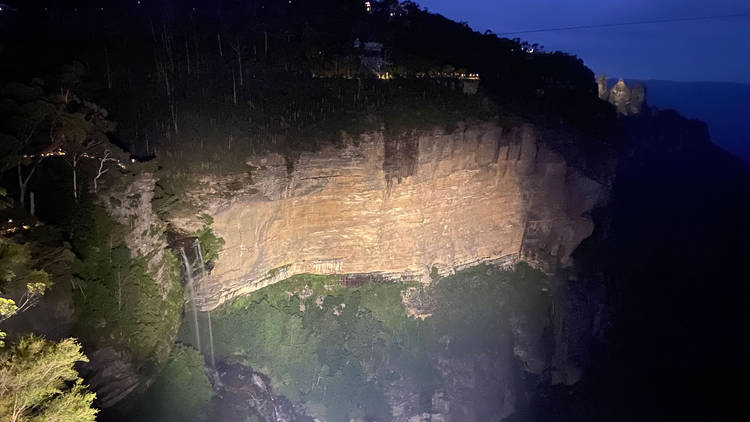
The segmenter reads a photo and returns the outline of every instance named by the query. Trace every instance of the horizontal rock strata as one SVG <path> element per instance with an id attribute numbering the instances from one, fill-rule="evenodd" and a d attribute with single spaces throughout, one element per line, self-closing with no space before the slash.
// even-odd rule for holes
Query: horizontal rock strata
<path id="1" fill-rule="evenodd" d="M 255 168 L 251 184 L 233 198 L 212 202 L 210 185 L 198 186 L 197 206 L 214 217 L 213 231 L 227 241 L 209 277 L 200 282 L 197 293 L 199 305 L 206 311 L 233 297 L 243 295 L 299 273 L 348 275 L 345 279 L 354 284 L 363 274 L 376 279 L 427 282 L 434 267 L 442 276 L 485 261 L 509 266 L 521 258 L 548 272 L 569 264 L 569 254 L 594 228 L 586 213 L 603 197 L 603 187 L 566 165 L 562 157 L 539 142 L 530 126 L 507 131 L 493 124 L 473 124 L 449 133 L 438 132 L 413 134 L 393 140 L 378 132 L 363 136 L 360 142 L 303 154 L 290 174 L 281 155 L 251 156 L 247 163 Z M 227 185 L 227 180 L 210 180 L 211 185 Z"/>

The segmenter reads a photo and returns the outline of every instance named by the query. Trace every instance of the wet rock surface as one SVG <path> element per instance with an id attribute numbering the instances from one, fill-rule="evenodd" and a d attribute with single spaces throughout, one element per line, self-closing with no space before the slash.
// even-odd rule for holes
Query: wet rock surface
<path id="1" fill-rule="evenodd" d="M 253 370 L 250 366 L 234 363 L 220 362 L 212 373 L 210 378 L 216 392 L 214 400 L 214 420 L 218 422 L 230 422 L 248 420 L 256 420 L 264 422 L 313 422 L 313 418 L 304 415 L 284 396 L 275 394 L 272 388 L 270 380 L 264 375 Z"/>
<path id="2" fill-rule="evenodd" d="M 82 365 L 82 372 L 91 389 L 97 393 L 96 404 L 103 408 L 113 406 L 135 391 L 145 391 L 149 378 L 138 373 L 131 361 L 121 352 L 111 347 L 105 347 L 88 354 L 89 362 Z"/>

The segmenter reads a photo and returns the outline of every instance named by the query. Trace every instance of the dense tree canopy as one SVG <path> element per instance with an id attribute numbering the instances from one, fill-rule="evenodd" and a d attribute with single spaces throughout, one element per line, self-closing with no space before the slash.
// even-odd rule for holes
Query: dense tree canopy
<path id="1" fill-rule="evenodd" d="M 80 345 L 74 339 L 66 339 L 59 342 L 51 342 L 35 336 L 27 336 L 11 346 L 0 350 L 0 419 L 15 422 L 83 422 L 94 421 L 98 411 L 91 406 L 96 395 L 89 392 L 73 366 L 78 362 L 86 362 L 87 358 L 82 354 Z"/>

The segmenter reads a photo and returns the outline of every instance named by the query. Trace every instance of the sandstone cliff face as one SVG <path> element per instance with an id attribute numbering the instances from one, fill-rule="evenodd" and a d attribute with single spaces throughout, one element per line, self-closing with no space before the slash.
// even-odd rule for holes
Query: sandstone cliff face
<path id="1" fill-rule="evenodd" d="M 126 232 L 124 240 L 129 249 L 133 258 L 146 257 L 149 271 L 160 286 L 162 293 L 165 297 L 171 286 L 168 279 L 164 262 L 164 253 L 167 249 L 167 243 L 165 234 L 166 224 L 157 216 L 152 207 L 152 203 L 156 181 L 152 173 L 142 173 L 129 178 L 123 177 L 118 184 L 100 193 L 100 202 L 115 221 L 129 228 Z"/>
<path id="2" fill-rule="evenodd" d="M 167 249 L 167 244 L 165 232 L 167 225 L 159 219 L 152 208 L 152 202 L 156 180 L 151 173 L 142 173 L 132 176 L 122 176 L 110 188 L 99 191 L 98 200 L 116 222 L 126 227 L 124 242 L 128 247 L 132 258 L 145 258 L 149 275 L 155 280 L 164 299 L 173 287 L 169 276 L 164 254 Z M 86 374 L 89 385 L 97 393 L 97 405 L 103 408 L 113 406 L 135 391 L 144 391 L 153 380 L 153 375 L 139 369 L 139 365 L 129 353 L 113 345 L 88 351 L 90 361 L 82 365 L 82 371 Z M 179 321 L 175 319 L 169 332 L 164 332 L 164 336 L 171 339 L 175 336 Z M 165 355 L 170 352 L 163 347 L 171 348 L 172 340 L 168 340 L 163 343 L 161 353 Z"/>
<path id="3" fill-rule="evenodd" d="M 409 280 L 429 282 L 433 266 L 443 275 L 480 262 L 511 264 L 522 259 L 548 272 L 571 264 L 570 253 L 594 229 L 587 212 L 606 196 L 606 189 L 567 165 L 561 156 L 545 147 L 529 126 L 507 131 L 493 124 L 473 124 L 449 133 L 420 133 L 389 140 L 380 133 L 367 134 L 359 143 L 303 154 L 290 174 L 281 155 L 250 156 L 247 163 L 257 168 L 249 186 L 247 176 L 203 179 L 188 196 L 193 206 L 214 217 L 213 231 L 227 242 L 209 277 L 201 281 L 196 292 L 201 309 L 209 311 L 230 298 L 248 293 L 298 273 L 343 274 L 343 282 L 353 282 L 363 275 L 388 280 Z M 173 220 L 173 224 L 187 231 L 196 228 L 189 220 Z M 227 196 L 223 190 L 230 186 L 234 195 Z"/>

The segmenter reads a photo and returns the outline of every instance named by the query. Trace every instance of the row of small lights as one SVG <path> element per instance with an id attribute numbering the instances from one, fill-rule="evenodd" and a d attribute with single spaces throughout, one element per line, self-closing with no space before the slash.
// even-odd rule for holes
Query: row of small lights
<path id="1" fill-rule="evenodd" d="M 442 73 L 417 73 L 418 78 L 439 76 L 438 77 L 454 78 L 472 80 L 479 80 L 481 76 L 477 73 L 468 73 L 470 74 L 463 73 L 446 73 L 440 72 Z"/>
<path id="2" fill-rule="evenodd" d="M 436 77 L 455 78 L 469 80 L 480 80 L 479 73 L 471 73 L 467 74 L 461 73 L 460 74 L 454 73 L 440 73 L 436 74 L 420 73 L 416 73 L 417 78 L 432 77 Z M 382 74 L 378 74 L 378 79 L 385 80 L 389 80 L 394 78 L 388 71 Z"/>
<path id="3" fill-rule="evenodd" d="M 58 150 L 37 155 L 24 155 L 23 157 L 27 159 L 33 158 L 44 157 L 44 158 L 54 156 L 65 156 L 68 154 L 64 151 L 58 148 Z M 0 230 L 0 235 L 5 235 L 17 232 L 21 230 L 27 230 L 31 228 L 31 225 L 26 224 L 19 226 L 15 226 Z M 119 160 L 115 159 L 111 159 L 122 169 L 126 169 L 126 166 Z M 83 153 L 81 156 L 85 158 L 95 159 L 98 158 L 87 153 Z M 13 224 L 14 219 L 8 219 L 7 222 L 9 224 Z M 131 159 L 131 162 L 135 162 L 135 159 Z"/>
<path id="4" fill-rule="evenodd" d="M 30 159 L 42 157 L 44 158 L 54 156 L 66 156 L 68 153 L 61 149 L 53 151 L 44 153 L 37 155 L 24 155 L 23 158 Z M 114 161 L 121 169 L 126 169 L 126 166 L 119 160 L 112 158 L 108 159 Z M 95 159 L 100 159 L 97 157 L 87 153 L 84 153 L 80 156 L 84 158 Z M 135 159 L 131 159 L 131 163 L 135 163 Z"/>
<path id="5" fill-rule="evenodd" d="M 21 230 L 27 230 L 31 228 L 31 226 L 27 224 L 26 224 L 19 226 L 15 226 L 4 229 L 0 231 L 0 235 L 5 235 L 17 232 Z M 13 223 L 13 219 L 9 219 L 8 221 L 9 225 Z"/>

